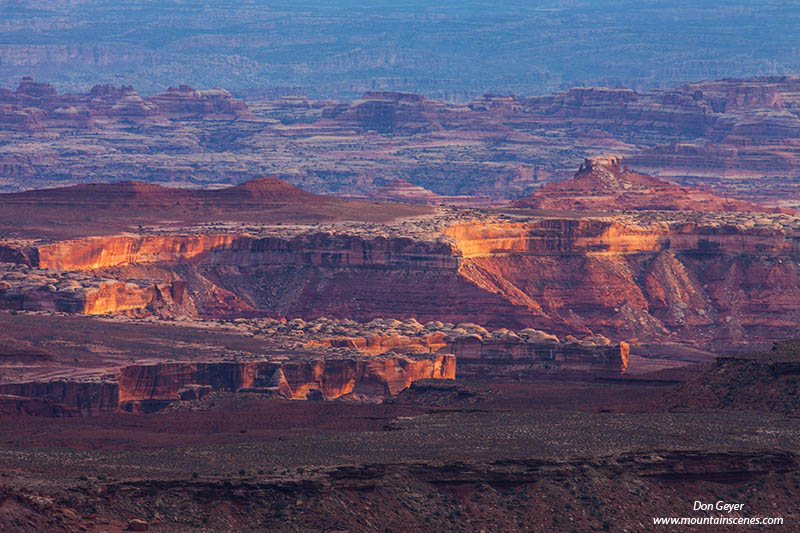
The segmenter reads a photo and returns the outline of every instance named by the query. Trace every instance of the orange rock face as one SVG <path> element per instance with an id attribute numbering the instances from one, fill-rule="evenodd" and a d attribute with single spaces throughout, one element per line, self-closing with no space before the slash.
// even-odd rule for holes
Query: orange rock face
<path id="1" fill-rule="evenodd" d="M 381 396 L 394 395 L 418 379 L 455 379 L 456 361 L 453 355 L 439 355 L 426 358 L 412 358 L 396 355 L 392 357 L 378 357 L 367 359 L 336 359 L 278 362 L 232 363 L 162 363 L 154 365 L 136 365 L 123 368 L 119 376 L 119 403 L 142 401 L 171 401 L 179 398 L 179 391 L 189 385 L 210 385 L 215 390 L 237 391 L 241 389 L 274 389 L 276 395 L 296 399 L 306 399 L 312 389 L 320 391 L 324 399 L 334 399 L 346 394 L 355 393 Z"/>
<path id="2" fill-rule="evenodd" d="M 0 414 L 4 409 L 50 416 L 76 415 L 78 410 L 84 414 L 93 414 L 118 408 L 129 409 L 152 406 L 158 408 L 186 397 L 186 392 L 191 387 L 230 392 L 257 392 L 281 398 L 304 400 L 320 393 L 320 399 L 333 399 L 352 393 L 374 397 L 394 396 L 414 381 L 422 379 L 454 379 L 456 374 L 456 358 L 449 354 L 415 357 L 395 355 L 367 358 L 341 358 L 305 360 L 245 362 L 185 362 L 129 365 L 120 369 L 116 381 L 74 381 L 42 380 L 33 382 L 0 384 Z"/>
<path id="3" fill-rule="evenodd" d="M 647 227 L 630 226 L 616 222 L 585 220 L 542 220 L 534 223 L 489 225 L 469 224 L 448 229 L 464 256 L 458 272 L 489 292 L 501 294 L 511 302 L 529 307 L 531 313 L 565 321 L 575 327 L 581 326 L 618 338 L 646 340 L 659 338 L 702 339 L 708 342 L 743 341 L 750 338 L 777 339 L 795 334 L 797 327 L 791 324 L 800 308 L 788 300 L 800 296 L 794 284 L 800 270 L 797 259 L 798 241 L 793 234 L 772 226 L 746 229 L 728 225 L 658 224 Z"/>
<path id="4" fill-rule="evenodd" d="M 259 237 L 237 234 L 176 235 L 123 235 L 14 246 L 6 244 L 0 252 L 11 262 L 73 272 L 100 273 L 110 279 L 78 293 L 43 283 L 21 291 L 13 280 L 0 286 L 0 302 L 5 308 L 93 313 L 145 313 L 160 308 L 209 317 L 276 316 L 311 318 L 326 316 L 368 321 L 377 317 L 415 318 L 422 321 L 475 322 L 491 328 L 537 328 L 563 335 L 601 333 L 617 340 L 667 340 L 715 343 L 773 340 L 794 334 L 799 314 L 800 238 L 790 216 L 757 213 L 693 216 L 646 213 L 592 218 L 534 218 L 516 222 L 470 222 L 453 224 L 444 231 L 450 241 L 420 241 L 404 237 L 369 237 L 330 232 L 309 232 L 290 237 Z M 377 354 L 395 340 L 350 340 L 345 342 Z M 113 282 L 118 279 L 140 278 L 165 281 Z"/>
<path id="5" fill-rule="evenodd" d="M 473 334 L 449 335 L 443 332 L 431 334 L 413 337 L 399 335 L 364 337 L 338 337 L 308 342 L 307 346 L 342 347 L 351 348 L 363 353 L 382 354 L 391 351 L 397 352 L 454 354 L 459 364 L 459 376 L 476 377 L 470 366 L 476 363 L 494 365 L 483 371 L 483 377 L 508 377 L 501 367 L 507 362 L 510 366 L 519 365 L 551 370 L 617 374 L 626 372 L 628 363 L 630 346 L 624 342 L 612 344 L 606 339 L 599 343 L 590 339 L 584 341 L 561 342 L 552 335 L 546 341 L 518 335 L 512 332 L 500 337 L 483 337 Z M 543 333 L 535 330 L 523 330 L 523 335 L 532 334 L 537 337 Z"/>
<path id="6" fill-rule="evenodd" d="M 420 337 L 411 337 L 400 335 L 381 336 L 377 335 L 370 337 L 336 337 L 319 340 L 309 341 L 308 346 L 319 346 L 337 348 L 341 347 L 355 349 L 362 353 L 375 354 L 381 354 L 390 351 L 425 353 L 433 353 L 444 349 L 447 345 L 447 337 L 445 333 L 438 332 L 433 334 Z"/>
<path id="7" fill-rule="evenodd" d="M 147 263 L 172 262 L 187 262 L 199 265 L 221 264 L 243 266 L 290 264 L 304 264 L 328 266 L 389 265 L 401 266 L 406 264 L 432 268 L 453 268 L 457 265 L 450 248 L 444 245 L 432 245 L 407 239 L 392 239 L 381 237 L 366 240 L 358 237 L 327 233 L 317 233 L 286 239 L 275 237 L 258 238 L 226 234 L 218 235 L 166 236 L 123 236 L 95 237 L 60 242 L 38 246 L 38 267 L 68 270 L 92 270 L 107 267 Z"/>

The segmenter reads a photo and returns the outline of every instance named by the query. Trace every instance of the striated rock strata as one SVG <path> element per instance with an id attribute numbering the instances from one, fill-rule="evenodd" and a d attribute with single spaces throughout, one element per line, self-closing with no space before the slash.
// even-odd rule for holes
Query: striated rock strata
<path id="1" fill-rule="evenodd" d="M 796 334 L 800 307 L 791 302 L 799 296 L 796 283 L 800 270 L 798 232 L 765 219 L 760 224 L 684 222 L 681 218 L 656 221 L 643 216 L 639 221 L 650 219 L 644 226 L 629 219 L 545 219 L 521 223 L 486 224 L 478 223 L 458 225 L 448 229 L 462 255 L 458 273 L 489 292 L 503 295 L 511 303 L 529 308 L 533 314 L 562 319 L 575 327 L 581 326 L 621 339 L 674 338 L 682 343 L 690 339 L 708 342 L 739 342 L 758 339 L 774 340 Z"/>
<path id="2" fill-rule="evenodd" d="M 630 347 L 625 341 L 614 344 L 603 336 L 588 337 L 580 341 L 572 337 L 560 341 L 555 335 L 528 328 L 516 332 L 503 328 L 490 332 L 475 323 L 468 323 L 446 326 L 440 322 L 423 325 L 411 320 L 396 326 L 410 325 L 418 330 L 407 335 L 393 335 L 369 334 L 362 336 L 341 336 L 309 341 L 308 346 L 340 347 L 358 350 L 363 353 L 379 354 L 391 351 L 406 353 L 453 353 L 459 361 L 459 377 L 518 377 L 538 371 L 601 373 L 618 374 L 626 371 Z"/>
<path id="3" fill-rule="evenodd" d="M 33 409 L 20 403 L 24 399 L 36 399 L 54 404 L 65 413 L 78 408 L 84 415 L 121 408 L 128 410 L 146 410 L 157 409 L 170 403 L 208 393 L 197 390 L 191 396 L 186 390 L 209 388 L 213 391 L 254 392 L 282 398 L 303 400 L 316 398 L 329 400 L 351 393 L 379 398 L 395 395 L 418 379 L 454 379 L 456 374 L 456 358 L 448 353 L 424 357 L 395 354 L 369 358 L 334 358 L 303 360 L 238 362 L 227 361 L 209 362 L 184 362 L 128 365 L 120 369 L 115 380 L 93 381 L 69 380 L 38 381 L 0 384 L 0 395 L 14 395 L 3 400 L 1 404 L 18 409 Z"/>
<path id="4" fill-rule="evenodd" d="M 136 312 L 234 316 L 336 317 L 367 321 L 384 316 L 425 321 L 472 322 L 494 328 L 536 328 L 562 335 L 601 333 L 616 340 L 733 343 L 771 341 L 795 335 L 800 318 L 800 259 L 800 228 L 792 216 L 763 213 L 696 213 L 641 212 L 608 217 L 572 218 L 520 218 L 516 221 L 480 220 L 452 224 L 437 241 L 400 236 L 372 237 L 305 227 L 283 236 L 216 233 L 193 235 L 121 235 L 39 243 L 5 243 L 3 255 L 25 271 L 4 273 L 0 290 L 0 301 L 5 308 L 93 313 Z"/>
<path id="5" fill-rule="evenodd" d="M 307 399 L 313 390 L 319 391 L 324 399 L 333 399 L 352 393 L 383 397 L 394 395 L 418 379 L 454 379 L 456 370 L 456 358 L 447 354 L 422 358 L 397 355 L 359 359 L 334 359 L 276 362 L 232 363 L 225 362 L 203 363 L 165 363 L 129 366 L 119 371 L 120 403 L 152 400 L 171 401 L 179 398 L 179 391 L 189 385 L 210 385 L 215 390 L 239 391 L 258 390 L 271 390 L 276 396 L 294 399 Z"/>

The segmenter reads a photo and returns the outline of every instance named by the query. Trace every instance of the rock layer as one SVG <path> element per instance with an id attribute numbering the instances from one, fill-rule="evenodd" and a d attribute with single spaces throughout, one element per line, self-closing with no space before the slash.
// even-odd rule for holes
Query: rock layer
<path id="1" fill-rule="evenodd" d="M 394 395 L 418 379 L 455 379 L 456 361 L 452 355 L 442 355 L 420 358 L 395 355 L 365 359 L 333 359 L 302 361 L 239 363 L 227 362 L 201 363 L 161 363 L 154 365 L 138 365 L 125 367 L 119 372 L 120 403 L 152 400 L 171 401 L 179 398 L 179 391 L 189 385 L 209 385 L 215 390 L 237 391 L 243 389 L 257 390 L 274 389 L 275 395 L 295 399 L 306 399 L 312 390 L 320 391 L 324 399 L 333 399 L 352 393 L 365 394 L 379 397 Z"/>
<path id="2" fill-rule="evenodd" d="M 18 409 L 21 401 L 33 399 L 52 403 L 66 413 L 77 408 L 86 415 L 120 408 L 129 410 L 161 408 L 172 402 L 185 400 L 187 388 L 208 387 L 213 391 L 228 392 L 256 392 L 282 398 L 304 400 L 319 395 L 319 399 L 334 399 L 350 393 L 380 398 L 395 395 L 418 379 L 454 379 L 456 374 L 456 358 L 448 354 L 412 357 L 394 354 L 369 358 L 333 358 L 305 360 L 241 362 L 185 362 L 129 365 L 120 369 L 116 380 L 98 381 L 42 381 L 0 384 L 0 395 L 14 395 L 2 400 L 2 404 Z"/>

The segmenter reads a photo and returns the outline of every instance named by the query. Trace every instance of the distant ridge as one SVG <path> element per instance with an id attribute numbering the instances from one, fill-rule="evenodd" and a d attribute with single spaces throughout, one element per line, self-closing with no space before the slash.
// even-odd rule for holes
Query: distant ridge
<path id="1" fill-rule="evenodd" d="M 164 205 L 177 202 L 187 202 L 204 204 L 212 207 L 218 204 L 228 204 L 232 202 L 289 203 L 307 202 L 316 199 L 323 201 L 330 197 L 309 193 L 276 177 L 261 177 L 234 186 L 212 190 L 199 190 L 176 188 L 138 181 L 125 181 L 113 183 L 97 183 L 11 193 L 2 195 L 6 199 L 17 202 L 43 203 L 92 204 L 114 205 L 118 203 L 133 203 L 144 206 L 153 205 Z"/>
<path id="2" fill-rule="evenodd" d="M 198 196 L 214 199 L 224 199 L 229 200 L 238 198 L 244 200 L 255 200 L 267 202 L 298 202 L 326 198 L 320 195 L 309 193 L 276 177 L 260 177 L 235 186 L 216 190 L 197 191 Z"/>

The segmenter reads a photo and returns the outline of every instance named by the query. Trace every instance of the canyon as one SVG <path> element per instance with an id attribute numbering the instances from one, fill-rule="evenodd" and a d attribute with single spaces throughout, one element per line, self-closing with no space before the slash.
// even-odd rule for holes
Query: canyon
<path id="1" fill-rule="evenodd" d="M 719 350 L 766 343 L 797 335 L 797 281 L 800 223 L 792 212 L 688 190 L 623 168 L 619 157 L 587 158 L 573 181 L 542 189 L 512 206 L 487 208 L 383 204 L 309 194 L 274 178 L 264 178 L 220 190 L 198 191 L 132 183 L 70 187 L 3 195 L 8 215 L 41 201 L 42 211 L 7 226 L 8 237 L 0 243 L 4 263 L 0 289 L 0 305 L 6 309 L 148 316 L 336 318 L 367 322 L 380 317 L 477 324 L 492 328 L 535 328 L 559 335 L 589 336 L 597 334 L 636 345 L 667 343 Z M 86 201 L 85 187 L 117 217 L 117 229 L 98 218 L 107 235 L 86 235 L 93 227 L 76 221 L 58 225 L 60 237 L 38 229 L 54 216 Z M 179 224 L 169 221 L 181 211 L 204 213 Z M 641 209 L 650 198 L 661 198 L 662 210 Z M 577 210 L 575 187 L 581 187 L 584 211 Z M 631 176 L 644 185 L 632 193 Z M 616 203 L 628 211 L 608 211 Z"/>
<path id="2" fill-rule="evenodd" d="M 642 531 L 684 529 L 800 531 L 800 57 L 795 33 L 800 7 L 781 0 L 663 3 L 616 0 L 557 2 L 282 2 L 82 0 L 0 1 L 0 531 L 85 533 L 252 531 L 350 533 Z"/>
<path id="3" fill-rule="evenodd" d="M 799 105 L 798 76 L 767 76 L 755 78 L 694 82 L 676 88 L 643 91 L 584 87 L 542 96 L 489 94 L 458 104 L 407 93 L 369 91 L 352 101 L 315 100 L 296 96 L 244 102 L 222 89 L 195 90 L 184 85 L 141 97 L 132 87 L 96 86 L 87 93 L 58 94 L 52 85 L 24 78 L 15 89 L 0 92 L 0 128 L 5 142 L 0 147 L 0 189 L 7 192 L 84 183 L 133 180 L 165 185 L 220 189 L 264 175 L 276 176 L 311 192 L 363 198 L 379 198 L 432 204 L 485 205 L 525 198 L 546 183 L 568 180 L 583 157 L 618 153 L 633 168 L 693 189 L 695 195 L 716 193 L 732 201 L 754 201 L 766 206 L 790 208 L 797 205 L 798 163 L 796 143 Z"/>
<path id="4" fill-rule="evenodd" d="M 723 498 L 747 504 L 750 514 L 798 516 L 797 342 L 800 332 L 800 220 L 792 191 L 797 77 L 773 77 L 690 84 L 673 90 L 577 89 L 534 98 L 489 95 L 461 104 L 375 89 L 348 103 L 297 98 L 245 103 L 222 89 L 194 90 L 184 85 L 144 97 L 129 87 L 97 86 L 85 94 L 59 94 L 48 84 L 24 78 L 16 90 L 2 92 L 0 162 L 0 340 L 0 529 L 11 523 L 15 530 L 210 530 L 258 527 L 269 530 L 337 528 L 357 531 L 449 528 L 525 531 L 649 528 L 641 509 L 655 515 L 680 512 L 687 498 Z M 664 156 L 688 139 L 707 148 L 737 145 L 712 157 Z"/>

